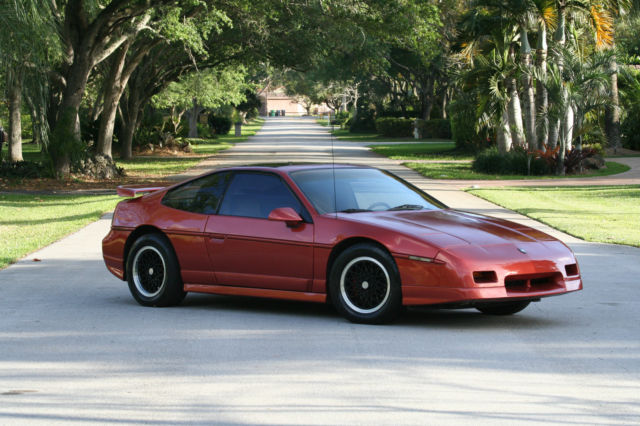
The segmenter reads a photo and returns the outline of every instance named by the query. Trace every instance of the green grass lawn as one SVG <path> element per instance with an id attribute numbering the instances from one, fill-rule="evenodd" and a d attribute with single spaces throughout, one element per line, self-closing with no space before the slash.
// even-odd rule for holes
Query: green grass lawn
<path id="1" fill-rule="evenodd" d="M 22 257 L 63 237 L 98 219 L 102 214 L 113 209 L 121 198 L 115 195 L 97 196 L 0 194 L 0 255 L 0 269 Z"/>
<path id="2" fill-rule="evenodd" d="M 589 241 L 640 246 L 640 185 L 631 186 L 608 186 L 552 187 L 515 187 L 495 189 L 479 189 L 469 190 L 470 193 L 540 221 L 569 234 Z"/>
<path id="3" fill-rule="evenodd" d="M 473 155 L 466 153 L 455 152 L 455 143 L 448 141 L 434 141 L 433 142 L 406 144 L 373 145 L 369 146 L 372 151 L 395 160 L 473 160 Z"/>
<path id="4" fill-rule="evenodd" d="M 426 177 L 435 179 L 474 180 L 511 180 L 534 179 L 547 179 L 578 178 L 595 177 L 612 175 L 628 171 L 631 167 L 615 162 L 606 162 L 606 167 L 602 169 L 596 170 L 583 174 L 563 176 L 557 176 L 553 175 L 547 176 L 504 175 L 496 175 L 474 172 L 471 167 L 471 163 L 421 163 L 409 162 L 403 164 Z"/>
<path id="5" fill-rule="evenodd" d="M 412 137 L 390 137 L 382 136 L 376 133 L 352 133 L 347 129 L 342 129 L 337 126 L 331 133 L 338 139 L 346 141 L 361 142 L 448 142 L 450 141 L 435 139 L 415 139 Z"/>
<path id="6" fill-rule="evenodd" d="M 23 155 L 23 159 L 27 161 L 41 161 L 41 150 L 39 146 L 31 143 L 31 139 L 24 139 L 22 147 Z M 7 143 L 3 143 L 2 158 L 7 161 L 8 158 L 8 148 Z"/>

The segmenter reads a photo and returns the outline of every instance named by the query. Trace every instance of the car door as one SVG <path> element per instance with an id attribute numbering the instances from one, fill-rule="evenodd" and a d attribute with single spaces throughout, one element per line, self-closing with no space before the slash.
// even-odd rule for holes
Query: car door
<path id="1" fill-rule="evenodd" d="M 210 215 L 216 212 L 223 193 L 230 176 L 229 172 L 221 172 L 212 174 L 193 180 L 169 190 L 162 200 L 162 207 L 154 212 L 155 222 L 164 224 L 163 229 L 171 242 L 179 262 L 182 279 L 185 284 L 212 284 L 215 280 L 207 250 L 204 234 L 206 224 Z"/>
<path id="2" fill-rule="evenodd" d="M 235 172 L 224 195 L 217 215 L 208 217 L 205 232 L 208 251 L 218 284 L 293 291 L 310 291 L 313 273 L 313 224 L 309 214 L 282 178 L 272 173 L 245 171 Z M 269 212 L 278 207 L 292 207 L 305 221 L 294 227 L 289 227 L 285 222 L 268 220 Z"/>

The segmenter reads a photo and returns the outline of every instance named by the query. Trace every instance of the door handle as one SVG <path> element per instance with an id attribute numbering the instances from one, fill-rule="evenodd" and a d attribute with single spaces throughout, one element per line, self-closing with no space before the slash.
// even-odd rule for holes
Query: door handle
<path id="1" fill-rule="evenodd" d="M 223 242 L 225 238 L 225 235 L 221 234 L 210 234 L 209 237 L 212 242 Z"/>

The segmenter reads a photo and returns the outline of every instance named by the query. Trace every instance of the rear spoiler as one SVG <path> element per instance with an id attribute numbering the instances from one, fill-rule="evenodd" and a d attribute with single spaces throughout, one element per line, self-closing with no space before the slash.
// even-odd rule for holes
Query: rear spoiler
<path id="1" fill-rule="evenodd" d="M 122 197 L 134 197 L 140 194 L 153 192 L 164 189 L 166 187 L 134 186 L 126 186 L 122 185 L 117 187 L 117 194 Z"/>

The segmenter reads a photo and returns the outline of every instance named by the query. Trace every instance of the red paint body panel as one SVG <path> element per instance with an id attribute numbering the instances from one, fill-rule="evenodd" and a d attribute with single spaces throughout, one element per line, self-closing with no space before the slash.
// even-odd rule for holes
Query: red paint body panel
<path id="1" fill-rule="evenodd" d="M 107 269 L 122 280 L 126 275 L 126 249 L 134 232 L 161 232 L 169 238 L 177 256 L 186 291 L 242 295 L 324 302 L 326 298 L 327 274 L 333 251 L 356 239 L 373 242 L 383 247 L 393 256 L 399 271 L 404 305 L 472 303 L 476 301 L 516 299 L 535 299 L 580 290 L 582 285 L 575 257 L 569 248 L 557 239 L 532 228 L 499 219 L 447 209 L 412 211 L 386 211 L 319 215 L 287 173 L 322 166 L 286 166 L 278 168 L 251 167 L 226 170 L 253 170 L 277 174 L 288 184 L 310 214 L 311 222 L 291 223 L 291 212 L 276 211 L 273 220 L 221 215 L 192 213 L 164 206 L 161 201 L 170 188 L 156 189 L 153 193 L 119 203 L 114 214 L 111 230 L 103 241 L 103 254 Z M 495 273 L 495 282 L 474 282 L 474 271 L 490 271 Z M 567 276 L 567 271 L 576 271 L 577 275 Z"/>
<path id="2" fill-rule="evenodd" d="M 294 291 L 310 291 L 313 274 L 313 224 L 303 224 L 293 228 L 287 227 L 286 223 L 264 219 L 211 215 L 205 230 L 207 237 L 207 246 L 212 265 L 219 283 L 228 285 Z"/>

